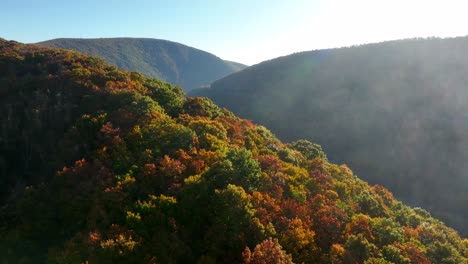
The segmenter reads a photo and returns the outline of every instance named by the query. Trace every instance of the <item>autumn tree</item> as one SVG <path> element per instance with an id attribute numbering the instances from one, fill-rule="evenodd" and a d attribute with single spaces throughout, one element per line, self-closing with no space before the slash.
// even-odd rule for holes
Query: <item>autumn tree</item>
<path id="1" fill-rule="evenodd" d="M 293 263 L 290 255 L 289 255 L 283 250 L 281 245 L 279 244 L 277 239 L 268 238 L 270 239 L 265 240 L 261 243 L 255 246 L 253 253 L 247 246 L 242 254 L 244 259 L 244 263 L 249 264 L 291 264 Z"/>

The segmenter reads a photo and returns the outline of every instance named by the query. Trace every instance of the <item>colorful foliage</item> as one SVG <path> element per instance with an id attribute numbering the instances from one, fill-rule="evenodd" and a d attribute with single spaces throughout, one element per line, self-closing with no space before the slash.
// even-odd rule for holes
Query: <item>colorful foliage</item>
<path id="1" fill-rule="evenodd" d="M 284 145 L 265 128 L 234 116 L 206 99 L 186 99 L 179 88 L 105 65 L 99 60 L 68 51 L 39 48 L 12 42 L 0 41 L 0 76 L 2 97 L 0 107 L 2 114 L 0 149 L 2 189 L 0 213 L 0 262 L 5 263 L 142 263 L 241 263 L 430 263 L 467 263 L 468 243 L 422 209 L 412 209 L 400 203 L 383 187 L 372 187 L 355 177 L 349 168 L 330 163 L 318 145 L 304 141 Z"/>

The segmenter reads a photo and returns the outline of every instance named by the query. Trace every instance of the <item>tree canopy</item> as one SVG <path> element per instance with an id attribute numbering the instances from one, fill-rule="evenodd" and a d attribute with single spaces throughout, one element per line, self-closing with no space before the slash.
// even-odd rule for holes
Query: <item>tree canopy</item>
<path id="1" fill-rule="evenodd" d="M 284 144 L 265 128 L 236 116 L 205 98 L 187 99 L 178 87 L 110 66 L 95 58 L 69 51 L 37 47 L 10 41 L 0 41 L 0 132 L 1 203 L 0 210 L 0 261 L 6 263 L 291 263 L 467 263 L 468 243 L 453 230 L 421 209 L 413 209 L 396 200 L 389 191 L 380 186 L 372 186 L 354 176 L 347 166 L 334 164 L 328 161 L 318 145 L 307 141 Z"/>

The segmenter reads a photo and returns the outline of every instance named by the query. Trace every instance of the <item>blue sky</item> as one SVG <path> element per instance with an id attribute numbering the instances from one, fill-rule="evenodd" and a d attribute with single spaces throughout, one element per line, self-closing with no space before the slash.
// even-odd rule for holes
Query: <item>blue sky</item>
<path id="1" fill-rule="evenodd" d="M 0 0 L 0 37 L 30 43 L 60 37 L 94 38 L 103 37 L 141 37 L 165 39 L 178 42 L 210 52 L 224 59 L 250 64 L 300 51 L 353 45 L 402 38 L 436 36 L 446 37 L 468 35 L 468 17 L 465 13 L 467 7 L 463 0 L 426 1 L 418 0 L 314 0 L 160 0 Z"/>

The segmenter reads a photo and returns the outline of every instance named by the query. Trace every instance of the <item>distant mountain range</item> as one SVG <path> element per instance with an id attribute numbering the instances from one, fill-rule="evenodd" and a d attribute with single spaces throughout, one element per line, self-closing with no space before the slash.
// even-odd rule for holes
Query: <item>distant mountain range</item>
<path id="1" fill-rule="evenodd" d="M 107 61 L 107 62 L 125 70 L 140 72 L 148 77 L 155 77 L 180 86 L 186 91 L 202 86 L 207 85 L 216 80 L 246 67 L 247 66 L 236 62 L 225 61 L 214 55 L 207 52 L 178 43 L 165 40 L 141 38 L 110 38 L 88 39 L 80 39 L 60 38 L 37 43 L 38 45 L 75 50 L 87 54 L 100 57 Z"/>
<path id="2" fill-rule="evenodd" d="M 242 117 L 251 119 L 268 127 L 283 140 L 309 139 L 322 145 L 332 161 L 341 163 L 346 161 L 359 177 L 372 183 L 385 185 L 400 198 L 413 205 L 423 206 L 448 223 L 468 235 L 468 128 L 468 37 L 447 39 L 432 38 L 395 41 L 336 49 L 320 50 L 298 53 L 264 62 L 214 82 L 210 88 L 193 90 L 190 95 L 206 96 Z"/>

